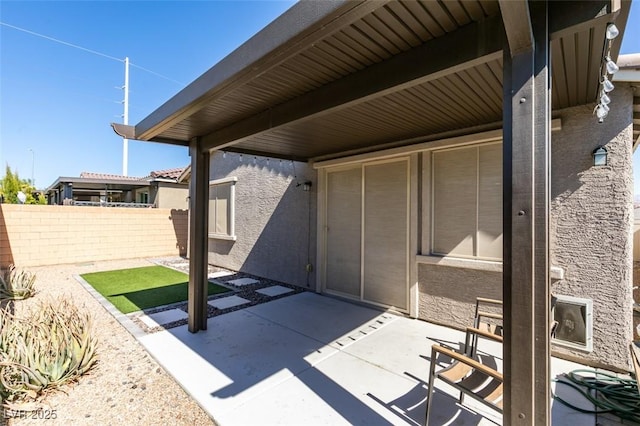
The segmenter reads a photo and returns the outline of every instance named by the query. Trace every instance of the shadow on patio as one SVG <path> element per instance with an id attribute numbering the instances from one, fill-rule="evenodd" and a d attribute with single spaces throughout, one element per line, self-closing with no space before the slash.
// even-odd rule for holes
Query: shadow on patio
<path id="1" fill-rule="evenodd" d="M 464 339 L 462 333 L 417 320 L 413 320 L 311 293 L 303 293 L 209 319 L 207 332 L 190 334 L 185 326 L 141 337 L 141 341 L 153 355 L 212 416 L 220 424 L 249 424 L 259 422 L 263 424 L 424 424 L 430 349 L 433 342 L 450 342 L 453 347 L 459 347 Z M 493 424 L 500 421 L 500 416 L 485 409 L 492 421 L 456 404 L 439 389 L 435 396 L 433 420 L 458 424 Z"/>
<path id="2" fill-rule="evenodd" d="M 140 337 L 141 343 L 209 414 L 221 425 L 256 424 L 381 424 L 424 425 L 431 344 L 442 344 L 458 350 L 464 342 L 463 332 L 421 321 L 402 317 L 308 292 L 304 292 L 208 319 L 207 331 L 192 334 L 183 326 Z M 437 383 L 431 415 L 431 425 L 501 425 L 501 414 L 467 398 L 463 406 L 458 404 L 456 391 L 441 383 Z M 552 406 L 553 425 L 595 424 L 595 416 L 574 411 L 554 402 Z M 488 341 L 482 343 L 483 359 L 502 369 L 501 345 Z M 583 366 L 553 358 L 552 371 L 553 377 Z M 584 404 L 570 388 L 562 387 L 558 389 L 564 399 Z"/>

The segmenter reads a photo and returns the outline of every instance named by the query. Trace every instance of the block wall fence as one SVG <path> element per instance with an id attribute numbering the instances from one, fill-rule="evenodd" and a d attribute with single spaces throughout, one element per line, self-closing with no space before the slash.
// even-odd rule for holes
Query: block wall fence
<path id="1" fill-rule="evenodd" d="M 0 267 L 5 268 L 14 263 L 17 267 L 38 266 L 131 258 L 186 255 L 188 232 L 188 211 L 171 209 L 146 209 L 64 206 L 19 205 L 4 204 L 0 206 Z"/>

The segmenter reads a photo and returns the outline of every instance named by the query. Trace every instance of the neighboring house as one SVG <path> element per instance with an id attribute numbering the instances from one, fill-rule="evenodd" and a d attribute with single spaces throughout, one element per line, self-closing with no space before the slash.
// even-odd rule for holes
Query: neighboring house
<path id="1" fill-rule="evenodd" d="M 188 184 L 178 182 L 178 178 L 185 169 L 184 167 L 164 170 L 152 171 L 148 177 L 135 177 L 96 173 L 82 172 L 79 177 L 59 177 L 46 191 L 47 196 L 50 204 L 119 207 L 144 207 L 169 208 L 186 210 L 188 206 Z"/>
<path id="2" fill-rule="evenodd" d="M 612 76 L 606 70 L 605 58 L 617 58 L 631 2 L 603 1 L 542 2 L 482 0 L 466 2 L 300 2 L 136 126 L 112 125 L 123 138 L 187 145 L 191 155 L 191 196 L 189 330 L 206 329 L 206 262 L 243 271 L 457 328 L 470 325 L 476 296 L 505 299 L 505 378 L 518 384 L 505 390 L 505 416 L 533 411 L 514 392 L 535 395 L 537 405 L 548 403 L 548 363 L 551 319 L 560 322 L 552 350 L 559 355 L 596 366 L 628 369 L 628 345 L 632 337 L 632 242 L 633 206 L 632 154 L 640 135 L 638 81 L 632 58 L 623 71 L 631 72 L 615 82 L 615 90 L 603 96 Z M 595 161 L 601 147 L 608 157 L 603 166 Z M 559 299 L 550 314 L 551 293 Z M 615 36 L 613 22 L 622 35 Z"/>

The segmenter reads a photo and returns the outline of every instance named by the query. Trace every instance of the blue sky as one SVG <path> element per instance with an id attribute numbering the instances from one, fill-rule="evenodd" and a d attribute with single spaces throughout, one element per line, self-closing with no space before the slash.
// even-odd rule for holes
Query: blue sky
<path id="1" fill-rule="evenodd" d="M 295 1 L 41 1 L 0 1 L 0 21 L 6 25 L 0 25 L 0 167 L 8 164 L 24 178 L 34 177 L 38 188 L 46 188 L 59 176 L 78 176 L 83 171 L 122 174 L 122 140 L 110 129 L 109 122 L 121 122 L 123 110 L 124 58 L 128 56 L 132 64 L 130 70 L 129 124 L 135 124 L 290 7 Z M 129 176 L 145 176 L 152 170 L 184 166 L 190 162 L 186 148 L 158 144 L 129 141 Z M 620 53 L 640 53 L 640 0 L 634 0 Z M 640 194 L 640 153 L 634 159 L 636 194 Z M 23 29 L 83 48 L 74 47 L 7 26 Z"/>
<path id="2" fill-rule="evenodd" d="M 59 176 L 78 176 L 82 171 L 122 174 L 122 140 L 111 129 L 109 122 L 122 122 L 123 106 L 124 62 L 118 61 L 128 56 L 132 64 L 130 71 L 129 124 L 136 124 L 159 106 L 290 7 L 295 1 L 77 1 L 0 1 L 0 18 L 1 22 L 100 53 L 92 53 L 0 24 L 0 161 L 2 176 L 7 163 L 24 178 L 31 179 L 32 165 L 37 188 L 47 187 Z M 186 148 L 159 144 L 130 141 L 128 175 L 145 177 L 150 171 L 187 165 L 190 161 Z"/>

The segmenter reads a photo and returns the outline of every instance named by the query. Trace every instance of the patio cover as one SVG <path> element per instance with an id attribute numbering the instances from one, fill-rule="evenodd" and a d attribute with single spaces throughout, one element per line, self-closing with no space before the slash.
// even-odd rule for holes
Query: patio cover
<path id="1" fill-rule="evenodd" d="M 549 422 L 549 271 L 548 256 L 549 154 L 551 111 L 576 105 L 595 104 L 599 87 L 607 24 L 614 22 L 623 34 L 631 0 L 559 1 L 496 0 L 435 1 L 341 1 L 304 1 L 297 4 L 135 126 L 113 124 L 114 130 L 125 138 L 189 146 L 192 158 L 190 246 L 189 329 L 193 332 L 206 328 L 207 200 L 210 150 L 222 150 L 305 161 L 318 161 L 391 147 L 504 128 L 504 290 L 506 323 L 505 338 L 505 424 L 540 424 Z M 621 37 L 614 40 L 612 56 L 617 58 Z"/>

